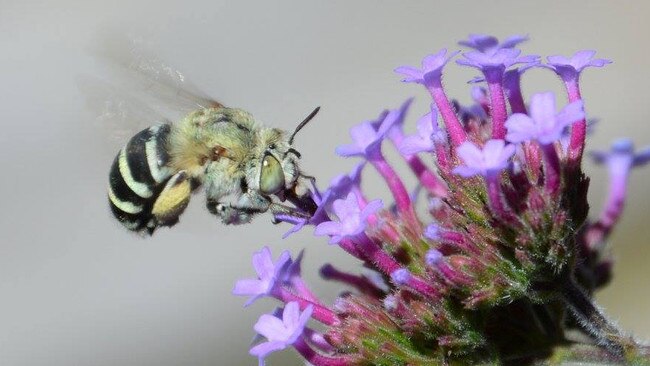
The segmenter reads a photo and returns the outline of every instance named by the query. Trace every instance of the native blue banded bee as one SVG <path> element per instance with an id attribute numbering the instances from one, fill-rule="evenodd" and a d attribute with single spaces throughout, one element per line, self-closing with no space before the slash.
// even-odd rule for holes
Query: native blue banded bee
<path id="1" fill-rule="evenodd" d="M 146 128 L 134 135 L 116 155 L 109 172 L 108 199 L 113 215 L 129 230 L 152 234 L 159 226 L 174 226 L 188 204 L 192 194 L 201 186 L 206 191 L 206 208 L 225 224 L 242 224 L 250 222 L 255 215 L 269 211 L 273 214 L 307 218 L 317 209 L 310 195 L 309 184 L 313 178 L 303 174 L 298 164 L 301 155 L 293 146 L 294 137 L 318 112 L 319 108 L 314 109 L 296 128 L 291 134 L 283 130 L 264 126 L 256 121 L 251 114 L 241 109 L 227 107 L 192 90 L 182 74 L 157 61 L 136 56 L 131 49 L 126 53 L 113 47 L 106 57 L 146 82 L 146 92 L 166 93 L 164 100 L 181 99 L 184 106 L 191 105 L 193 110 L 175 124 L 168 121 Z"/>

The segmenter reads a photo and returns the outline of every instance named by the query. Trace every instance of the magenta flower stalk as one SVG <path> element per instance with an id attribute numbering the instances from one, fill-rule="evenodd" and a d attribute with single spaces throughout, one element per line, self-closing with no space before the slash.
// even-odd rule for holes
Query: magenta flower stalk
<path id="1" fill-rule="evenodd" d="M 442 68 L 455 56 L 460 52 L 453 52 L 447 55 L 447 49 L 442 49 L 436 54 L 432 54 L 425 57 L 422 61 L 422 70 L 417 69 L 409 66 L 402 66 L 395 69 L 395 72 L 407 76 L 401 81 L 406 82 L 413 82 L 424 85 L 431 95 L 441 114 L 453 145 L 455 146 L 459 145 L 466 140 L 466 134 L 452 107 L 444 91 L 442 84 Z"/>
<path id="2" fill-rule="evenodd" d="M 505 72 L 503 83 L 505 93 L 511 107 L 512 113 L 526 113 L 526 107 L 521 90 L 521 75 L 527 70 L 540 64 L 534 63 L 527 66 L 514 68 Z"/>
<path id="3" fill-rule="evenodd" d="M 293 347 L 308 364 L 320 366 L 469 365 L 601 364 L 606 365 L 650 364 L 650 348 L 612 322 L 594 300 L 594 294 L 612 279 L 613 260 L 610 254 L 610 234 L 624 212 L 630 169 L 650 163 L 650 147 L 636 152 L 629 140 L 618 140 L 609 152 L 594 152 L 594 159 L 608 168 L 610 183 L 606 204 L 599 215 L 590 219 L 587 195 L 589 184 L 581 163 L 584 136 L 579 136 L 586 114 L 578 87 L 579 72 L 587 66 L 602 66 L 609 61 L 593 59 L 593 52 L 580 52 L 570 59 L 551 56 L 547 65 L 564 78 L 570 102 L 557 105 L 554 93 L 534 91 L 528 99 L 521 94 L 521 73 L 540 64 L 537 56 L 523 56 L 514 48 L 528 37 L 515 35 L 501 42 L 493 36 L 474 34 L 459 44 L 471 48 L 456 64 L 477 68 L 483 73 L 472 82 L 487 82 L 486 89 L 472 84 L 473 105 L 466 106 L 448 98 L 442 83 L 442 69 L 457 53 L 442 52 L 424 57 L 422 68 L 400 67 L 395 70 L 407 81 L 425 85 L 433 101 L 423 117 L 410 122 L 406 112 L 413 107 L 410 98 L 397 109 L 383 111 L 378 118 L 351 127 L 352 143 L 337 147 L 338 155 L 365 159 L 350 172 L 337 176 L 322 192 L 315 184 L 310 195 L 291 212 L 274 214 L 275 223 L 290 223 L 289 234 L 313 228 L 315 237 L 361 262 L 361 270 L 350 270 L 327 263 L 319 269 L 322 278 L 342 285 L 340 293 L 331 303 L 321 300 L 302 277 L 302 252 L 294 259 L 286 250 L 275 260 L 267 246 L 253 255 L 254 278 L 237 281 L 232 293 L 247 297 L 246 306 L 264 296 L 283 303 L 284 310 L 261 317 L 255 327 L 261 341 L 250 349 L 262 365 L 270 353 Z M 403 158 L 389 165 L 381 151 L 384 138 L 389 139 Z M 364 187 L 381 184 L 388 188 L 392 197 L 373 197 Z M 373 166 L 382 178 L 361 182 L 366 162 Z M 398 172 L 411 169 L 418 179 L 412 184 Z M 320 323 L 315 330 L 308 327 L 309 318 Z M 409 122 L 414 134 L 403 134 Z M 443 123 L 438 125 L 438 112 Z"/>
<path id="4" fill-rule="evenodd" d="M 381 125 L 377 131 L 371 122 L 364 122 L 354 127 L 350 130 L 350 134 L 353 140 L 353 144 L 339 146 L 336 150 L 337 154 L 344 157 L 359 156 L 364 157 L 378 172 L 385 180 L 395 200 L 398 210 L 403 214 L 413 219 L 413 210 L 409 195 L 401 180 L 389 163 L 385 159 L 381 151 L 381 144 L 392 123 L 386 122 L 386 119 L 394 119 L 399 118 L 397 110 L 382 115 L 376 124 Z M 382 129 L 381 126 L 387 126 Z"/>
<path id="5" fill-rule="evenodd" d="M 556 55 L 547 57 L 548 64 L 544 66 L 552 70 L 561 78 L 565 85 L 570 103 L 581 100 L 579 84 L 579 79 L 581 71 L 588 67 L 602 67 L 610 63 L 610 60 L 593 58 L 596 52 L 591 50 L 577 51 L 571 58 Z M 572 127 L 569 149 L 569 157 L 574 163 L 582 158 L 585 143 L 586 131 L 586 120 L 582 119 Z"/>
<path id="6" fill-rule="evenodd" d="M 387 135 L 393 144 L 401 154 L 424 188 L 432 194 L 440 196 L 445 196 L 447 192 L 446 186 L 429 170 L 416 153 L 424 151 L 432 151 L 434 148 L 434 140 L 443 141 L 444 138 L 439 131 L 437 123 L 437 111 L 432 104 L 432 111 L 421 118 L 421 122 L 418 122 L 418 136 L 404 136 L 402 129 L 407 110 L 411 103 L 412 99 L 408 99 L 398 111 L 392 111 L 396 117 L 388 116 L 383 121 L 379 128 L 387 131 Z"/>
<path id="7" fill-rule="evenodd" d="M 460 65 L 473 67 L 481 70 L 487 83 L 491 102 L 492 130 L 492 138 L 497 139 L 503 139 L 506 133 L 504 125 L 507 115 L 507 111 L 503 88 L 504 74 L 507 69 L 513 65 L 522 63 L 530 65 L 537 63 L 539 56 L 520 56 L 521 51 L 510 48 L 504 48 L 488 53 L 477 51 L 468 52 L 463 54 L 464 59 L 457 60 L 456 63 Z"/>
<path id="8" fill-rule="evenodd" d="M 288 289 L 284 287 L 278 287 L 273 290 L 272 296 L 283 302 L 287 303 L 292 302 L 298 304 L 301 309 L 311 309 L 311 311 L 313 318 L 323 323 L 323 324 L 332 326 L 340 322 L 338 316 L 328 308 L 316 302 L 301 297 Z"/>
<path id="9" fill-rule="evenodd" d="M 370 293 L 376 296 L 381 297 L 382 289 L 375 285 L 375 283 L 363 276 L 340 271 L 330 264 L 327 264 L 320 268 L 320 274 L 323 279 L 338 281 L 356 289 L 361 292 Z"/>
<path id="10" fill-rule="evenodd" d="M 318 303 L 318 299 L 316 295 L 311 291 L 301 276 L 301 267 L 302 259 L 304 255 L 304 250 L 301 250 L 296 258 L 290 261 L 286 270 L 284 273 L 283 283 L 290 285 L 290 286 L 297 295 L 313 303 Z"/>

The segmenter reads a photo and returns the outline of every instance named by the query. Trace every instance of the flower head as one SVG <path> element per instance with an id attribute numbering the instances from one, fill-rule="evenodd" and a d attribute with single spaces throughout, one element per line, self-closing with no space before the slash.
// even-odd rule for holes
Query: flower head
<path id="1" fill-rule="evenodd" d="M 542 144 L 550 144 L 558 140 L 562 137 L 565 128 L 575 122 L 585 118 L 582 101 L 578 100 L 566 106 L 558 113 L 555 112 L 555 98 L 552 92 L 536 94 L 532 96 L 530 106 L 530 116 L 522 113 L 516 113 L 511 115 L 506 122 L 506 126 L 508 130 L 506 137 L 507 140 L 514 143 L 518 143 L 530 140 L 535 140 Z"/>
<path id="2" fill-rule="evenodd" d="M 378 211 L 383 205 L 382 200 L 375 200 L 368 203 L 365 207 L 361 208 L 355 193 L 350 192 L 345 199 L 339 199 L 333 202 L 333 211 L 339 221 L 330 221 L 324 222 L 318 225 L 315 230 L 315 236 L 329 235 L 331 237 L 330 242 L 332 244 L 340 242 L 343 238 L 355 236 L 365 231 L 368 217 Z"/>
<path id="3" fill-rule="evenodd" d="M 404 155 L 412 155 L 421 152 L 430 151 L 434 151 L 434 142 L 441 142 L 445 141 L 445 134 L 439 127 L 437 118 L 438 112 L 434 104 L 431 104 L 431 111 L 420 118 L 417 123 L 417 134 L 405 137 L 401 142 L 399 146 L 400 153 Z"/>
<path id="4" fill-rule="evenodd" d="M 262 315 L 254 326 L 255 331 L 261 335 L 267 338 L 267 341 L 259 344 L 250 349 L 250 354 L 258 357 L 260 365 L 264 365 L 264 359 L 271 353 L 277 351 L 282 350 L 295 343 L 303 333 L 306 325 L 310 318 L 313 310 L 313 306 L 309 306 L 301 313 L 298 302 L 290 302 L 285 306 L 281 319 L 273 315 L 267 314 Z"/>
<path id="5" fill-rule="evenodd" d="M 447 55 L 447 49 L 443 48 L 438 53 L 427 55 L 422 61 L 422 70 L 408 66 L 402 66 L 395 69 L 394 71 L 405 76 L 402 82 L 413 82 L 421 84 L 426 84 L 441 77 L 443 67 L 454 57 L 460 52 L 458 50 Z"/>
<path id="6" fill-rule="evenodd" d="M 458 44 L 469 48 L 471 48 L 483 53 L 493 53 L 500 49 L 509 48 L 513 48 L 518 45 L 518 44 L 528 40 L 528 36 L 514 35 L 509 37 L 500 44 L 496 37 L 482 34 L 470 34 L 467 40 L 459 41 Z"/>
<path id="7" fill-rule="evenodd" d="M 611 264 L 607 239 L 621 215 L 626 201 L 628 175 L 632 167 L 650 163 L 650 148 L 635 153 L 630 140 L 617 141 L 610 152 L 594 152 L 597 162 L 607 165 L 610 180 L 604 208 L 598 217 L 589 217 L 588 182 L 582 163 L 586 124 L 577 75 L 584 67 L 605 65 L 609 61 L 594 59 L 594 52 L 582 51 L 569 60 L 552 55 L 546 67 L 575 78 L 563 81 L 570 101 L 558 114 L 553 93 L 533 94 L 528 105 L 521 92 L 521 72 L 540 64 L 537 56 L 522 56 L 514 47 L 527 38 L 515 35 L 502 42 L 491 36 L 474 34 L 459 44 L 472 48 L 457 64 L 481 69 L 485 89 L 471 84 L 474 105 L 468 108 L 449 97 L 441 79 L 442 69 L 455 54 L 444 50 L 424 58 L 421 69 L 402 66 L 395 71 L 404 75 L 404 81 L 423 84 L 433 101 L 430 113 L 419 119 L 415 136 L 404 136 L 403 129 L 411 98 L 395 110 L 384 110 L 377 118 L 351 128 L 352 143 L 336 149 L 342 156 L 361 156 L 375 170 L 394 198 L 394 207 L 382 210 L 382 200 L 370 201 L 360 185 L 361 163 L 351 173 L 338 176 L 322 194 L 314 185 L 311 205 L 290 193 L 283 202 L 309 215 L 273 215 L 278 220 L 293 223 L 296 228 L 312 224 L 316 236 L 325 236 L 361 263 L 361 271 L 340 270 L 330 264 L 321 267 L 321 277 L 346 286 L 329 306 L 313 292 L 300 276 L 302 252 L 294 261 L 284 252 L 275 263 L 267 247 L 254 255 L 257 278 L 237 282 L 234 293 L 251 296 L 249 303 L 266 294 L 285 304 L 281 313 L 262 316 L 254 328 L 267 339 L 250 350 L 262 363 L 270 352 L 293 347 L 311 366 L 439 364 L 487 364 L 509 359 L 513 364 L 542 364 L 559 352 L 575 363 L 601 358 L 621 365 L 650 359 L 645 349 L 611 323 L 596 305 L 591 295 L 609 279 Z M 399 151 L 417 182 L 409 181 L 381 154 L 382 142 L 386 137 Z M 586 337 L 577 344 L 567 344 L 565 334 L 582 331 Z M 310 316 L 321 325 L 322 332 L 304 327 Z M 428 193 L 429 205 L 416 198 L 420 187 Z M 518 342 L 513 346 L 512 330 L 516 332 Z M 376 181 L 364 185 L 378 189 Z M 438 113 L 445 129 L 438 127 Z"/>
<path id="8" fill-rule="evenodd" d="M 583 50 L 577 52 L 570 58 L 558 55 L 550 56 L 547 57 L 548 64 L 544 66 L 555 71 L 564 80 L 572 80 L 576 79 L 581 71 L 587 67 L 602 67 L 612 62 L 606 59 L 594 59 L 596 51 L 590 50 Z"/>
<path id="9" fill-rule="evenodd" d="M 276 262 L 273 262 L 271 252 L 269 248 L 265 246 L 260 251 L 253 253 L 253 266 L 258 277 L 257 279 L 245 279 L 237 281 L 233 290 L 233 295 L 246 296 L 252 296 L 245 304 L 246 307 L 251 304 L 256 300 L 262 297 L 270 295 L 277 285 L 287 278 L 291 262 L 289 251 L 283 251 Z"/>
<path id="10" fill-rule="evenodd" d="M 504 140 L 495 140 L 494 139 L 486 142 L 482 150 L 471 142 L 465 142 L 457 148 L 457 154 L 465 164 L 455 168 L 453 172 L 466 178 L 476 175 L 481 175 L 485 177 L 491 176 L 500 171 L 508 166 L 509 160 L 515 152 L 515 145 L 506 145 Z"/>

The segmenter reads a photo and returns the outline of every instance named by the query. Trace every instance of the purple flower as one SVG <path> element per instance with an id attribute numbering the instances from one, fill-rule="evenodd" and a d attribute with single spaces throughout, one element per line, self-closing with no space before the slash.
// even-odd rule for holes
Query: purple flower
<path id="1" fill-rule="evenodd" d="M 433 267 L 435 266 L 442 261 L 443 255 L 441 252 L 435 249 L 431 249 L 426 252 L 425 257 L 425 263 L 429 266 Z"/>
<path id="2" fill-rule="evenodd" d="M 310 219 L 290 217 L 283 218 L 283 221 L 295 224 L 292 228 L 283 235 L 283 239 L 301 230 L 307 224 L 316 225 L 328 220 L 327 215 L 327 211 L 331 209 L 332 203 L 337 199 L 346 197 L 349 192 L 359 189 L 360 185 L 362 171 L 366 163 L 365 161 L 356 165 L 349 174 L 342 174 L 337 176 L 331 180 L 330 186 L 326 191 L 321 194 L 313 195 L 313 199 L 318 207 Z"/>
<path id="3" fill-rule="evenodd" d="M 522 113 L 515 113 L 510 116 L 505 124 L 508 130 L 506 137 L 507 140 L 514 143 L 518 143 L 530 140 L 535 140 L 542 144 L 550 144 L 560 139 L 566 127 L 577 121 L 584 119 L 585 115 L 583 108 L 583 102 L 579 100 L 569 104 L 556 114 L 555 109 L 555 98 L 553 92 L 534 94 L 531 99 L 529 116 Z"/>
<path id="4" fill-rule="evenodd" d="M 510 157 L 515 153 L 515 145 L 510 144 L 506 145 L 504 140 L 496 140 L 492 139 L 487 141 L 482 149 L 481 149 L 469 141 L 462 144 L 457 148 L 457 153 L 465 165 L 456 167 L 453 172 L 466 178 L 476 175 L 481 175 L 485 177 L 491 176 L 508 166 Z"/>
<path id="5" fill-rule="evenodd" d="M 457 55 L 459 51 L 452 52 L 447 56 L 447 49 L 443 48 L 436 54 L 427 55 L 422 61 L 422 70 L 408 66 L 402 66 L 395 69 L 394 71 L 405 76 L 402 82 L 413 82 L 421 84 L 426 84 L 430 81 L 441 77 L 442 69 L 449 61 L 449 60 Z"/>
<path id="6" fill-rule="evenodd" d="M 344 157 L 360 156 L 371 159 L 380 155 L 381 149 L 381 144 L 386 134 L 386 129 L 379 129 L 375 126 L 380 126 L 386 118 L 389 112 L 384 111 L 375 121 L 366 121 L 354 126 L 350 130 L 350 135 L 352 138 L 353 144 L 339 146 L 335 149 L 337 154 Z"/>
<path id="7" fill-rule="evenodd" d="M 255 331 L 267 338 L 267 341 L 259 344 L 250 349 L 250 354 L 259 358 L 259 365 L 265 365 L 264 359 L 271 353 L 277 351 L 282 350 L 295 343 L 303 333 L 306 325 L 310 318 L 313 310 L 313 306 L 309 306 L 301 313 L 298 302 L 289 302 L 285 307 L 281 319 L 275 316 L 267 314 L 262 315 L 254 326 Z"/>
<path id="8" fill-rule="evenodd" d="M 273 262 L 271 252 L 269 248 L 265 246 L 259 251 L 253 253 L 253 265 L 258 277 L 257 279 L 245 279 L 237 281 L 232 292 L 234 295 L 245 296 L 252 296 L 244 305 L 248 306 L 258 299 L 271 294 L 277 284 L 288 278 L 288 270 L 291 264 L 290 255 L 288 251 L 283 251 L 276 262 Z"/>
<path id="9" fill-rule="evenodd" d="M 280 273 L 283 276 L 279 279 L 284 283 L 290 284 L 301 278 L 301 268 L 302 260 L 304 256 L 304 249 L 299 252 L 298 256 L 294 259 L 289 258 L 289 260 L 286 266 L 286 270 L 285 270 Z"/>
<path id="10" fill-rule="evenodd" d="M 384 298 L 383 303 L 383 307 L 388 311 L 392 311 L 396 310 L 399 304 L 399 301 L 396 296 L 392 295 L 389 295 Z"/>
<path id="11" fill-rule="evenodd" d="M 532 55 L 526 56 L 519 56 L 521 52 L 520 50 L 508 48 L 503 48 L 491 53 L 484 53 L 477 51 L 472 51 L 464 53 L 463 54 L 464 59 L 457 60 L 456 63 L 460 65 L 478 68 L 484 72 L 494 69 L 502 69 L 504 70 L 516 64 L 524 64 L 531 65 L 538 62 L 539 56 Z"/>
<path id="12" fill-rule="evenodd" d="M 421 152 L 434 150 L 434 142 L 441 143 L 445 140 L 446 137 L 443 131 L 439 128 L 437 119 L 438 113 L 435 104 L 431 103 L 431 111 L 420 118 L 417 123 L 417 134 L 405 137 L 401 142 L 398 149 L 402 155 L 412 155 Z"/>
<path id="13" fill-rule="evenodd" d="M 520 76 L 526 71 L 532 68 L 537 67 L 541 67 L 543 66 L 540 61 L 536 59 L 536 60 L 526 63 L 526 65 L 519 67 L 515 67 L 506 71 L 504 74 L 503 79 L 504 88 L 508 90 L 512 90 L 514 86 L 513 83 L 519 83 Z M 474 84 L 484 82 L 486 81 L 485 76 L 477 76 L 473 78 L 467 83 Z M 537 56 L 527 56 L 530 57 L 539 57 Z"/>
<path id="14" fill-rule="evenodd" d="M 606 59 L 595 59 L 593 58 L 596 52 L 592 50 L 583 50 L 577 52 L 570 58 L 558 55 L 551 56 L 547 56 L 548 64 L 544 66 L 555 71 L 564 80 L 570 80 L 577 79 L 577 77 L 582 70 L 587 67 L 602 67 L 613 62 Z"/>
<path id="15" fill-rule="evenodd" d="M 610 152 L 592 152 L 591 155 L 597 163 L 607 165 L 612 176 L 627 176 L 631 168 L 644 165 L 650 162 L 650 147 L 646 147 L 639 152 L 635 154 L 633 144 L 630 139 L 625 138 L 616 140 L 612 145 Z"/>
<path id="16" fill-rule="evenodd" d="M 394 131 L 401 131 L 406 114 L 414 98 L 409 98 L 397 109 L 386 111 L 382 118 L 378 119 L 374 126 L 375 126 L 379 133 L 390 134 Z"/>
<path id="17" fill-rule="evenodd" d="M 440 238 L 440 227 L 436 224 L 430 224 L 425 228 L 424 235 L 425 237 L 432 240 L 439 240 Z"/>
<path id="18" fill-rule="evenodd" d="M 482 87 L 478 86 L 473 86 L 470 93 L 471 97 L 475 102 L 476 104 L 483 105 L 487 105 L 489 102 L 488 94 L 486 89 Z M 483 77 L 480 81 L 484 81 Z"/>
<path id="19" fill-rule="evenodd" d="M 527 36 L 516 35 L 508 37 L 507 39 L 500 44 L 499 43 L 497 38 L 493 36 L 480 34 L 470 34 L 467 40 L 459 41 L 457 44 L 471 48 L 483 53 L 492 53 L 500 49 L 508 48 L 512 48 L 521 43 L 529 39 Z"/>
<path id="20" fill-rule="evenodd" d="M 408 269 L 404 268 L 401 268 L 394 271 L 390 274 L 391 280 L 396 284 L 400 286 L 407 284 L 408 282 L 411 278 L 411 274 Z"/>
<path id="21" fill-rule="evenodd" d="M 368 217 L 378 211 L 383 205 L 382 200 L 375 200 L 368 203 L 365 207 L 361 208 L 355 193 L 350 192 L 345 199 L 339 199 L 333 202 L 333 210 L 339 221 L 329 221 L 319 224 L 316 228 L 314 233 L 318 236 L 329 235 L 331 244 L 339 243 L 343 238 L 355 236 L 365 231 Z"/>
<path id="22" fill-rule="evenodd" d="M 365 161 L 356 165 L 349 174 L 342 174 L 337 176 L 330 181 L 330 185 L 324 196 L 326 195 L 329 190 L 332 194 L 328 196 L 328 202 L 323 202 L 318 205 L 320 206 L 325 203 L 330 204 L 335 199 L 339 199 L 347 196 L 347 195 L 354 187 L 359 187 L 361 179 L 361 174 L 366 163 Z"/>

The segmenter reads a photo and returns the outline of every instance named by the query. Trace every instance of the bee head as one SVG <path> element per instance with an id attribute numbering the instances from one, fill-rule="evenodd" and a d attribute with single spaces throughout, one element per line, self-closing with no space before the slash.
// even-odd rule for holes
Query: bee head
<path id="1" fill-rule="evenodd" d="M 272 129 L 268 139 L 264 139 L 265 150 L 261 162 L 261 166 L 259 172 L 259 188 L 262 193 L 266 195 L 277 194 L 286 188 L 287 182 L 291 183 L 295 181 L 298 171 L 295 159 L 301 157 L 300 153 L 291 147 L 295 136 L 318 112 L 321 107 L 317 107 L 299 124 L 287 140 L 286 137 L 282 131 Z"/>

